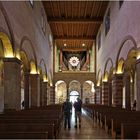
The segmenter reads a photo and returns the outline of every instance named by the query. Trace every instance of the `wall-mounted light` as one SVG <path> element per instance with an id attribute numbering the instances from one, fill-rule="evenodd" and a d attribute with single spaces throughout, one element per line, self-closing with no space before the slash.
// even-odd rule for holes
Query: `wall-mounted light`
<path id="1" fill-rule="evenodd" d="M 85 43 L 82 43 L 83 48 L 85 45 Z"/>
<path id="2" fill-rule="evenodd" d="M 100 82 L 98 80 L 97 85 L 98 88 L 100 86 Z"/>
<path id="3" fill-rule="evenodd" d="M 31 74 L 38 74 L 38 71 L 37 71 L 35 66 L 32 62 L 31 67 L 30 75 Z"/>
<path id="4" fill-rule="evenodd" d="M 118 69 L 116 73 L 117 74 L 122 74 L 124 72 L 120 69 Z"/>
<path id="5" fill-rule="evenodd" d="M 107 82 L 108 81 L 107 77 L 103 77 L 105 78 L 101 81 L 103 82 Z"/>
<path id="6" fill-rule="evenodd" d="M 43 76 L 43 82 L 48 82 L 48 79 L 45 73 Z"/>
<path id="7" fill-rule="evenodd" d="M 136 58 L 138 59 L 136 60 L 140 59 L 140 54 L 138 54 Z"/>
<path id="8" fill-rule="evenodd" d="M 9 52 L 5 53 L 5 58 L 13 58 L 14 56 L 12 52 Z"/>

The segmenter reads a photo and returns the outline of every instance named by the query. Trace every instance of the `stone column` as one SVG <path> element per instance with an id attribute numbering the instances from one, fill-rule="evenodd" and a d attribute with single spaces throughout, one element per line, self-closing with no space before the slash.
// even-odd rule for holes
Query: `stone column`
<path id="1" fill-rule="evenodd" d="M 3 112 L 4 110 L 4 78 L 3 80 L 4 76 L 4 72 L 3 67 L 0 67 L 0 112 Z M 1 59 L 0 58 L 0 63 L 2 63 L 1 66 L 3 64 L 3 60 Z"/>
<path id="2" fill-rule="evenodd" d="M 101 94 L 101 87 L 99 86 L 98 85 L 95 89 L 95 104 L 101 104 L 101 97 L 102 99 Z"/>
<path id="3" fill-rule="evenodd" d="M 108 82 L 109 86 L 109 98 L 108 101 L 109 99 L 109 104 L 107 105 L 112 106 L 112 82 L 111 78 Z"/>
<path id="4" fill-rule="evenodd" d="M 108 82 L 102 82 L 102 104 L 105 105 L 109 105 L 109 86 Z"/>
<path id="5" fill-rule="evenodd" d="M 48 86 L 48 82 L 43 82 L 42 93 L 43 97 L 42 95 L 43 105 L 43 106 L 47 106 L 47 93 L 48 89 L 47 91 Z"/>
<path id="6" fill-rule="evenodd" d="M 139 58 L 136 62 L 136 94 L 137 92 L 136 97 L 137 97 L 136 100 L 137 98 L 136 102 L 137 102 L 136 106 L 136 110 L 139 111 L 140 111 L 140 60 Z"/>
<path id="7" fill-rule="evenodd" d="M 55 104 L 55 86 L 50 86 L 50 104 Z"/>
<path id="8" fill-rule="evenodd" d="M 29 77 L 31 75 L 27 72 L 25 72 L 24 75 L 24 103 L 25 109 L 28 109 L 29 107 Z"/>
<path id="9" fill-rule="evenodd" d="M 70 95 L 69 94 L 69 85 L 67 83 L 67 97 L 68 99 Z"/>
<path id="10" fill-rule="evenodd" d="M 29 100 L 30 104 L 30 107 L 35 107 L 40 106 L 40 78 L 39 74 L 30 74 L 30 98 L 29 96 L 30 102 Z"/>
<path id="11" fill-rule="evenodd" d="M 83 85 L 81 83 L 81 97 L 80 97 L 83 102 Z"/>
<path id="12" fill-rule="evenodd" d="M 50 84 L 48 82 L 47 89 L 47 105 L 51 104 L 50 103 Z"/>
<path id="13" fill-rule="evenodd" d="M 61 71 L 63 69 L 62 65 L 63 67 L 62 63 L 63 64 L 62 54 L 62 50 L 60 50 L 60 60 L 59 65 L 60 63 L 60 67 Z"/>
<path id="14" fill-rule="evenodd" d="M 121 74 L 114 74 L 112 80 L 112 88 L 113 102 L 113 106 L 117 107 L 121 107 L 122 109 L 122 101 L 123 87 L 123 75 Z"/>
<path id="15" fill-rule="evenodd" d="M 19 59 L 15 58 L 5 58 L 3 59 L 4 65 L 4 109 L 13 109 L 20 110 L 21 108 L 21 61 Z"/>
<path id="16" fill-rule="evenodd" d="M 43 87 L 43 79 L 44 78 L 40 77 L 40 106 L 44 106 L 44 100 Z"/>
<path id="17" fill-rule="evenodd" d="M 125 107 L 127 110 L 131 110 L 131 106 L 130 97 L 130 85 L 131 87 L 130 80 L 130 75 L 128 73 L 124 73 L 124 79 L 125 93 Z"/>

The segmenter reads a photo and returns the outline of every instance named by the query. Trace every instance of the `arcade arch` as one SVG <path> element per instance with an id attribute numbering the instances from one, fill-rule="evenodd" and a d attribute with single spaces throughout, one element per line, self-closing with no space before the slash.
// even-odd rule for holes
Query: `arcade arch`
<path id="1" fill-rule="evenodd" d="M 85 81 L 83 85 L 83 100 L 82 98 L 83 103 L 95 103 L 95 92 L 94 83 L 93 82 L 88 80 L 89 81 Z"/>
<path id="2" fill-rule="evenodd" d="M 67 96 L 67 90 L 66 83 L 64 81 L 60 80 L 56 82 L 55 87 L 55 103 L 62 103 L 66 100 Z"/>

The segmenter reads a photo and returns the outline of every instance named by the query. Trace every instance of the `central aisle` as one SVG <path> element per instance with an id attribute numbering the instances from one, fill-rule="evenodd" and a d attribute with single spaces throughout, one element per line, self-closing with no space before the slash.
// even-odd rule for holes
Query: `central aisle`
<path id="1" fill-rule="evenodd" d="M 60 139 L 109 139 L 112 137 L 110 136 L 106 133 L 104 129 L 98 127 L 100 126 L 98 125 L 94 122 L 93 121 L 90 117 L 87 116 L 86 112 L 82 111 L 82 119 L 81 128 L 79 128 L 75 129 L 74 127 L 75 123 L 74 116 L 74 108 L 72 112 L 71 124 L 71 128 L 69 131 L 68 129 L 64 130 L 64 126 L 62 126 L 62 129 L 60 135 Z"/>

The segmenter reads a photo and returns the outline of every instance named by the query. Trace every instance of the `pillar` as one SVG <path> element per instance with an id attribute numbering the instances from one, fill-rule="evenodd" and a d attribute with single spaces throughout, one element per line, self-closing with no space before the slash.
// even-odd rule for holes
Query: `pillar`
<path id="1" fill-rule="evenodd" d="M 123 75 L 121 74 L 114 74 L 112 78 L 112 90 L 113 102 L 113 106 L 117 107 L 121 107 L 122 109 L 122 100 L 123 86 Z"/>
<path id="2" fill-rule="evenodd" d="M 50 86 L 50 104 L 55 104 L 55 86 Z"/>
<path id="3" fill-rule="evenodd" d="M 130 91 L 131 93 L 130 88 L 131 84 L 130 83 L 130 76 L 127 72 L 125 73 L 124 74 L 124 79 L 125 93 L 125 107 L 127 110 L 131 110 L 131 106 L 130 97 Z"/>
<path id="4" fill-rule="evenodd" d="M 60 50 L 60 60 L 59 65 L 60 63 L 60 69 L 62 70 L 63 69 L 62 66 L 63 62 L 62 55 L 62 50 Z"/>
<path id="5" fill-rule="evenodd" d="M 50 84 L 48 82 L 47 87 L 47 105 L 51 104 L 50 103 Z"/>
<path id="6" fill-rule="evenodd" d="M 83 102 L 83 85 L 81 83 L 81 99 Z"/>
<path id="7" fill-rule="evenodd" d="M 67 83 L 67 98 L 70 98 L 69 91 L 69 85 Z"/>
<path id="8" fill-rule="evenodd" d="M 101 97 L 102 99 L 101 92 L 101 87 L 99 86 L 98 85 L 95 89 L 95 104 L 101 104 Z"/>
<path id="9" fill-rule="evenodd" d="M 43 79 L 40 75 L 40 106 L 44 106 L 44 100 L 43 87 Z"/>
<path id="10" fill-rule="evenodd" d="M 24 75 L 24 105 L 25 109 L 28 109 L 29 107 L 29 78 L 30 74 L 27 72 L 25 72 Z"/>
<path id="11" fill-rule="evenodd" d="M 42 105 L 44 106 L 47 106 L 47 98 L 48 86 L 48 82 L 43 82 L 42 93 L 43 97 L 42 95 L 42 103 L 43 101 Z"/>
<path id="12" fill-rule="evenodd" d="M 108 88 L 109 92 L 109 98 L 108 101 L 109 99 L 109 104 L 107 105 L 112 106 L 112 80 L 111 78 L 108 82 L 109 90 Z"/>
<path id="13" fill-rule="evenodd" d="M 102 82 L 102 104 L 105 105 L 109 105 L 109 86 L 108 82 Z"/>
<path id="14" fill-rule="evenodd" d="M 4 65 L 4 109 L 13 109 L 20 110 L 21 108 L 21 61 L 19 59 L 15 58 L 5 58 L 3 59 Z"/>
<path id="15" fill-rule="evenodd" d="M 136 106 L 136 110 L 140 111 L 140 60 L 139 58 L 136 62 L 136 94 L 137 92 L 136 96 L 137 98 L 136 99 L 137 105 Z"/>
<path id="16" fill-rule="evenodd" d="M 30 87 L 29 102 L 30 103 L 29 106 L 31 107 L 35 107 L 40 106 L 40 78 L 39 74 L 30 74 Z"/>

